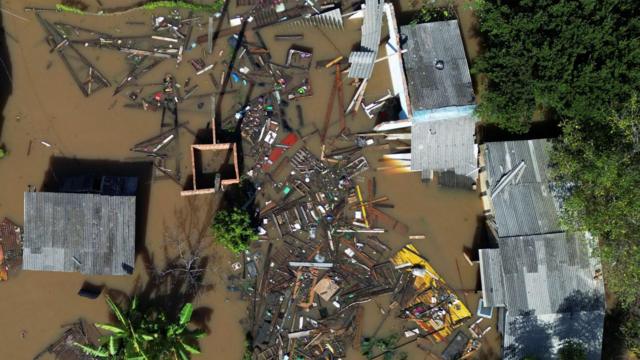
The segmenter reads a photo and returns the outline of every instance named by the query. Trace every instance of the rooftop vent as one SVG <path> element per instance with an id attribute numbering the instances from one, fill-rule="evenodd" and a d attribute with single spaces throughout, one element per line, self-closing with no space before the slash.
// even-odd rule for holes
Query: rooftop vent
<path id="1" fill-rule="evenodd" d="M 434 63 L 435 68 L 439 70 L 443 70 L 444 68 L 444 61 L 442 60 L 436 60 Z"/>

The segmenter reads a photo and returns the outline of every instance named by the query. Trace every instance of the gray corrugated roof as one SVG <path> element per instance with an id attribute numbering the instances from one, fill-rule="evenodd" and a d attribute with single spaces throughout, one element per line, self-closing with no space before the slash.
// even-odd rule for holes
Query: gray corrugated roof
<path id="1" fill-rule="evenodd" d="M 590 248 L 582 233 L 554 233 L 541 235 L 499 238 L 499 251 L 501 260 L 492 262 L 495 264 L 502 263 L 502 275 L 504 283 L 504 300 L 507 310 L 507 316 L 504 337 L 504 359 L 519 359 L 526 355 L 535 355 L 540 358 L 550 358 L 550 351 L 555 351 L 562 342 L 569 339 L 581 340 L 587 348 L 590 359 L 600 359 L 604 314 L 604 288 L 602 279 L 594 279 L 596 269 L 600 267 L 598 259 L 591 257 Z M 486 255 L 495 255 L 495 250 L 482 250 L 481 270 L 483 287 L 488 285 L 496 276 L 486 259 Z"/>
<path id="2" fill-rule="evenodd" d="M 452 106 L 460 106 L 474 104 L 475 98 L 463 43 L 457 20 L 444 21 L 402 26 L 400 30 L 401 36 L 406 36 L 406 41 L 401 48 L 408 50 L 403 57 L 413 111 L 427 110 Z M 443 61 L 445 67 L 441 70 L 435 68 L 435 64 L 437 60 Z"/>
<path id="3" fill-rule="evenodd" d="M 107 196 L 92 194 L 53 193 L 39 192 L 26 192 L 24 196 L 24 213 L 25 217 L 24 238 L 23 269 L 27 270 L 81 272 L 87 274 L 125 275 L 124 264 L 134 267 L 135 247 L 135 218 L 136 200 L 134 196 Z"/>
<path id="4" fill-rule="evenodd" d="M 484 304 L 488 307 L 493 307 L 504 306 L 504 288 L 502 268 L 502 257 L 499 249 L 481 249 L 479 252 L 480 267 Z"/>
<path id="5" fill-rule="evenodd" d="M 361 28 L 361 41 L 360 48 L 356 51 L 352 52 L 349 57 L 349 61 L 351 64 L 348 75 L 351 78 L 369 79 L 373 71 L 374 62 L 377 57 L 378 50 L 380 42 L 382 29 L 382 19 L 384 8 L 384 0 L 365 0 L 365 6 L 363 24 Z M 370 55 L 354 54 L 356 53 L 367 53 Z"/>
<path id="6" fill-rule="evenodd" d="M 590 251 L 583 234 L 554 233 L 550 234 L 527 236 L 522 236 L 498 239 L 503 271 L 505 304 L 509 310 L 514 313 L 531 310 L 535 310 L 537 315 L 564 312 L 566 308 L 566 299 L 576 292 L 580 291 L 602 295 L 604 292 L 601 280 L 594 280 L 595 269 L 599 265 L 595 260 L 590 262 Z"/>
<path id="7" fill-rule="evenodd" d="M 497 142 L 492 142 L 485 145 L 485 153 L 488 188 L 488 194 L 492 196 L 498 185 L 514 169 L 523 161 L 525 166 L 523 170 L 509 181 L 505 187 L 494 195 L 492 200 L 498 233 L 500 237 L 541 234 L 561 231 L 558 215 L 558 205 L 550 186 L 550 181 L 547 173 L 549 160 L 548 153 L 549 142 L 544 139 L 532 140 Z"/>
<path id="8" fill-rule="evenodd" d="M 475 124 L 478 119 L 474 116 L 464 116 L 442 120 L 414 122 L 411 129 L 411 169 L 416 171 L 427 169 L 437 171 L 453 170 L 457 175 L 467 175 L 477 168 L 477 161 L 474 136 L 475 132 Z M 475 171 L 471 176 L 475 178 Z"/>

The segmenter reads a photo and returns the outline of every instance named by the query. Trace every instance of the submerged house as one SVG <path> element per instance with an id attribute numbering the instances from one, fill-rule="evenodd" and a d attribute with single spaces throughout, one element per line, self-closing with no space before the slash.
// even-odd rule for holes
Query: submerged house
<path id="1" fill-rule="evenodd" d="M 411 127 L 411 152 L 408 158 L 411 171 L 420 171 L 424 180 L 431 180 L 436 173 L 439 184 L 446 186 L 470 188 L 475 184 L 477 176 L 477 146 L 475 142 L 475 130 L 477 119 L 474 114 L 475 98 L 462 38 L 457 20 L 406 25 L 399 28 L 398 43 L 402 52 L 401 59 L 389 59 L 389 63 L 394 92 L 399 97 L 402 110 L 398 123 L 402 124 L 402 118 L 406 117 L 404 124 Z"/>
<path id="2" fill-rule="evenodd" d="M 212 98 L 211 106 L 212 112 L 211 126 L 212 144 L 195 144 L 191 145 L 191 162 L 192 174 L 185 189 L 181 191 L 181 196 L 189 196 L 215 193 L 221 190 L 226 186 L 240 183 L 240 172 L 239 168 L 237 143 L 218 143 L 215 116 L 215 103 Z"/>
<path id="3" fill-rule="evenodd" d="M 44 271 L 77 272 L 90 275 L 121 275 L 130 274 L 133 270 L 135 256 L 136 210 L 136 199 L 137 179 L 125 177 L 96 177 L 89 176 L 68 178 L 59 189 L 66 192 L 25 192 L 24 197 L 24 227 L 23 270 Z"/>
<path id="4" fill-rule="evenodd" d="M 486 143 L 481 147 L 480 162 L 483 167 L 480 173 L 480 185 L 489 226 L 496 239 L 497 247 L 479 250 L 481 280 L 484 305 L 498 309 L 498 327 L 503 336 L 503 358 L 508 359 L 519 359 L 529 356 L 541 359 L 553 358 L 559 349 L 569 340 L 580 342 L 584 346 L 589 359 L 600 359 L 604 319 L 604 288 L 600 263 L 592 254 L 594 241 L 588 233 L 566 233 L 560 226 L 558 213 L 561 205 L 555 196 L 559 190 L 550 180 L 548 173 L 548 141 L 543 139 Z"/>

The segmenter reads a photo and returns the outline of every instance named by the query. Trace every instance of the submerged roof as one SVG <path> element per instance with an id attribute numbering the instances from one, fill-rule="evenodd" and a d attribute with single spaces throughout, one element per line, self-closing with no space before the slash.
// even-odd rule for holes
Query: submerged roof
<path id="1" fill-rule="evenodd" d="M 400 33 L 407 39 L 401 47 L 407 50 L 403 57 L 413 112 L 455 106 L 463 106 L 476 103 L 464 48 L 457 20 L 443 21 L 401 26 Z"/>
<path id="2" fill-rule="evenodd" d="M 548 152 L 549 142 L 545 139 L 498 142 L 486 143 L 485 148 L 485 155 L 488 186 L 488 194 L 492 199 L 498 236 L 503 237 L 542 234 L 561 231 L 558 215 L 558 203 L 555 198 L 548 174 L 548 165 L 549 161 Z"/>
<path id="3" fill-rule="evenodd" d="M 369 79 L 372 74 L 380 43 L 382 28 L 382 19 L 384 8 L 384 0 L 365 0 L 365 4 L 363 24 L 361 28 L 361 40 L 360 47 L 357 51 L 353 51 L 349 57 L 349 62 L 351 66 L 348 73 L 348 77 L 355 78 Z"/>
<path id="4" fill-rule="evenodd" d="M 23 269 L 28 270 L 78 272 L 89 274 L 127 275 L 126 268 L 134 266 L 135 248 L 136 197 L 132 196 L 108 196 L 89 194 L 26 192 L 24 196 L 24 214 L 25 218 L 24 235 Z"/>
<path id="5" fill-rule="evenodd" d="M 602 339 L 602 327 L 604 316 L 604 288 L 602 279 L 593 279 L 600 264 L 596 258 L 591 257 L 591 249 L 583 233 L 554 233 L 550 234 L 499 238 L 499 249 L 480 249 L 482 281 L 484 302 L 488 306 L 506 306 L 507 312 L 504 338 L 505 358 L 522 358 L 526 355 L 548 355 L 549 350 L 556 349 L 565 340 L 571 339 L 583 341 L 593 356 L 599 358 Z M 540 347 L 540 342 L 550 343 L 549 346 Z"/>
<path id="6" fill-rule="evenodd" d="M 472 115 L 431 121 L 414 121 L 411 130 L 411 170 L 423 170 L 444 171 L 453 170 L 457 175 L 476 176 L 474 171 L 477 167 L 477 154 L 474 136 L 477 118 Z"/>

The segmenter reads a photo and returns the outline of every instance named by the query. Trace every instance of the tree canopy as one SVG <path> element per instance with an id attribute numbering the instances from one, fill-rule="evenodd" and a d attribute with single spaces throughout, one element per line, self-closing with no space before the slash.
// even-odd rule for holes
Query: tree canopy
<path id="1" fill-rule="evenodd" d="M 532 120 L 552 116 L 564 119 L 598 120 L 607 115 L 611 108 L 615 109 L 630 98 L 630 94 L 640 86 L 640 7 L 636 0 L 477 0 L 477 13 L 479 20 L 479 28 L 484 40 L 485 51 L 472 68 L 474 72 L 483 74 L 486 78 L 486 88 L 481 91 L 478 112 L 484 122 L 496 124 L 513 132 L 526 132 Z"/>
<path id="2" fill-rule="evenodd" d="M 626 305 L 634 303 L 638 297 L 640 288 L 640 105 L 635 95 L 621 112 L 612 112 L 604 121 L 597 123 L 586 122 L 575 119 L 566 121 L 562 141 L 558 142 L 552 155 L 553 173 L 556 180 L 568 184 L 569 194 L 563 204 L 563 218 L 569 228 L 590 231 L 601 239 L 600 251 L 603 262 L 606 268 L 605 274 L 608 288 L 617 295 L 619 301 Z"/>
<path id="3" fill-rule="evenodd" d="M 251 242 L 257 240 L 257 235 L 251 224 L 251 219 L 249 214 L 245 211 L 235 208 L 231 210 L 219 210 L 215 215 L 211 229 L 216 241 L 234 253 L 239 253 L 248 249 Z"/>
<path id="4" fill-rule="evenodd" d="M 638 97 L 640 90 L 640 3 L 636 0 L 476 0 L 476 8 L 485 50 L 471 69 L 484 77 L 477 112 L 484 122 L 494 124 L 513 132 L 526 132 L 533 121 L 547 119 L 558 121 L 562 128 L 562 135 L 554 144 L 551 154 L 553 180 L 563 185 L 563 221 L 569 230 L 589 231 L 598 237 L 600 254 L 604 267 L 604 279 L 608 291 L 613 294 L 628 315 L 621 329 L 630 350 L 640 353 L 637 336 L 640 332 L 640 249 L 640 108 Z"/>

